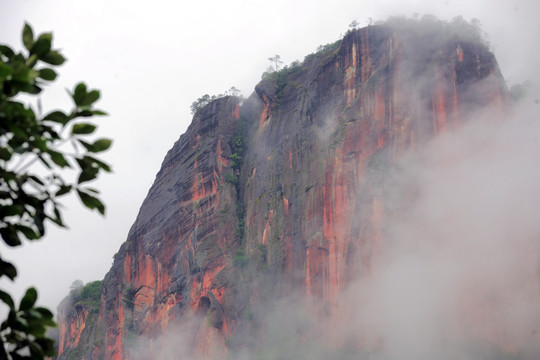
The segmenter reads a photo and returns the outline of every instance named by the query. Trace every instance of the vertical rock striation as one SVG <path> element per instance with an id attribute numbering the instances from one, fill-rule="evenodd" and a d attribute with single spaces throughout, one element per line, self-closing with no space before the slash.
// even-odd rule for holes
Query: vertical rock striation
<path id="1" fill-rule="evenodd" d="M 92 358 L 121 359 L 130 359 L 129 342 L 139 337 L 150 339 L 161 334 L 177 319 L 188 313 L 196 313 L 209 310 L 214 313 L 213 328 L 202 327 L 193 333 L 194 342 L 204 344 L 204 337 L 223 341 L 223 334 L 227 334 L 230 319 L 226 318 L 220 302 L 226 285 L 215 282 L 215 276 L 227 264 L 226 255 L 234 246 L 236 187 L 224 180 L 230 170 L 229 159 L 231 155 L 229 142 L 234 132 L 235 122 L 238 118 L 239 101 L 231 96 L 213 102 L 197 114 L 188 130 L 168 153 L 133 226 L 130 231 L 126 241 L 116 255 L 112 268 L 104 280 L 103 293 L 98 323 L 102 330 L 100 339 L 95 339 L 95 350 Z M 61 341 L 59 359 L 68 343 Z M 192 349 L 202 352 L 206 349 Z"/>
<path id="2" fill-rule="evenodd" d="M 370 274 L 383 244 L 381 231 L 385 209 L 385 194 L 384 171 L 399 155 L 424 143 L 445 129 L 459 127 L 462 113 L 469 112 L 472 106 L 479 108 L 496 104 L 501 112 L 506 96 L 506 89 L 493 56 L 484 46 L 454 38 L 420 51 L 417 44 L 424 39 L 406 33 L 404 38 L 390 28 L 374 26 L 347 34 L 343 40 L 302 67 L 289 70 L 285 84 L 281 89 L 274 78 L 264 80 L 256 89 L 265 107 L 250 145 L 242 179 L 246 206 L 248 250 L 253 252 L 259 244 L 267 246 L 270 265 L 278 265 L 280 274 L 303 283 L 307 293 L 322 298 L 332 306 L 336 306 L 339 293 L 354 277 Z"/>

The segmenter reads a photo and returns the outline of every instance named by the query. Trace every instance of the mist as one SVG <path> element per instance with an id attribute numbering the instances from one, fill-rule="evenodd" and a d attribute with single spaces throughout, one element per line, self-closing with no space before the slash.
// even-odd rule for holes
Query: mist
<path id="1" fill-rule="evenodd" d="M 386 237 L 384 253 L 370 276 L 358 280 L 344 295 L 355 326 L 361 333 L 372 332 L 381 337 L 364 339 L 383 352 L 383 358 L 395 359 L 466 358 L 488 358 L 497 354 L 496 346 L 513 355 L 519 349 L 525 349 L 524 358 L 535 358 L 539 355 L 540 303 L 540 225 L 537 220 L 540 209 L 540 170 L 536 165 L 540 148 L 538 137 L 540 126 L 537 117 L 538 108 L 530 97 L 504 119 L 489 110 L 470 119 L 462 128 L 442 134 L 417 152 L 403 156 L 397 163 L 399 178 L 392 183 L 397 187 L 395 203 L 401 209 L 385 223 Z M 413 202 L 409 194 L 414 189 Z"/>
<path id="2" fill-rule="evenodd" d="M 540 353 L 540 210 L 540 167 L 536 166 L 540 152 L 540 125 L 537 100 L 531 94 L 503 115 L 499 109 L 490 109 L 465 115 L 463 126 L 445 132 L 415 151 L 401 155 L 395 162 L 386 182 L 391 187 L 390 198 L 385 199 L 384 241 L 370 274 L 358 277 L 340 296 L 334 314 L 328 315 L 307 304 L 289 299 L 281 300 L 260 314 L 264 335 L 262 345 L 253 340 L 253 349 L 244 349 L 230 358 L 260 359 L 418 359 L 536 359 Z"/>

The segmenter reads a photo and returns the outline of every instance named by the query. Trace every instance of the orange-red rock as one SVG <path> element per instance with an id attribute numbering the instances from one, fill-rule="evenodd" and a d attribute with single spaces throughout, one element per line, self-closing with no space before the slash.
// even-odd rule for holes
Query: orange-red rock
<path id="1" fill-rule="evenodd" d="M 129 359 L 131 338 L 144 338 L 154 342 L 170 329 L 186 327 L 190 332 L 189 353 L 200 359 L 225 354 L 229 347 L 243 347 L 241 334 L 258 334 L 250 311 L 267 301 L 298 290 L 329 318 L 344 319 L 339 296 L 353 280 L 373 274 L 386 247 L 384 229 L 388 209 L 385 184 L 386 168 L 405 152 L 413 150 L 441 132 L 461 126 L 465 112 L 474 107 L 494 106 L 501 112 L 506 105 L 507 91 L 493 56 L 484 45 L 454 36 L 419 48 L 415 32 L 399 32 L 384 26 L 372 26 L 346 34 L 344 39 L 305 61 L 301 67 L 263 80 L 256 88 L 256 92 L 240 108 L 237 99 L 228 97 L 213 102 L 196 114 L 189 129 L 168 153 L 136 220 L 105 279 L 98 326 L 105 332 L 105 346 L 96 345 L 91 358 Z M 247 146 L 240 172 L 231 167 L 231 139 L 243 118 L 251 124 Z M 77 334 L 61 324 L 60 349 L 77 347 Z M 516 350 L 495 332 L 479 330 L 482 336 L 509 351 Z M 308 343 L 306 334 L 297 334 L 300 344 Z M 377 334 L 371 334 L 374 343 L 382 343 Z M 491 315 L 479 315 L 478 323 Z"/>

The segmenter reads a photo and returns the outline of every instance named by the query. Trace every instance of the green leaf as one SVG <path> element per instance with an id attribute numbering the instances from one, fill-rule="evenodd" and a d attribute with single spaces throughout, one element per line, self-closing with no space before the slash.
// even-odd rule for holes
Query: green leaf
<path id="1" fill-rule="evenodd" d="M 32 144 L 33 145 L 37 148 L 43 152 L 47 152 L 49 150 L 47 144 L 47 139 L 43 137 L 39 136 L 33 139 Z"/>
<path id="2" fill-rule="evenodd" d="M 36 211 L 34 215 L 34 222 L 39 232 L 40 236 L 44 236 L 45 232 L 44 221 L 46 217 L 43 210 L 43 203 L 41 203 L 41 208 L 36 209 Z"/>
<path id="3" fill-rule="evenodd" d="M 10 309 L 14 310 L 15 306 L 14 302 L 10 295 L 7 293 L 1 290 L 0 291 L 0 300 L 10 307 Z"/>
<path id="4" fill-rule="evenodd" d="M 86 158 L 93 162 L 102 169 L 107 172 L 111 172 L 112 171 L 109 165 L 102 161 L 96 158 L 89 156 L 85 156 L 85 158 Z"/>
<path id="5" fill-rule="evenodd" d="M 76 86 L 72 95 L 72 97 L 74 101 L 77 106 L 82 106 L 82 103 L 87 95 L 87 89 L 85 84 L 83 83 L 78 83 Z"/>
<path id="6" fill-rule="evenodd" d="M 57 75 L 57 73 L 52 69 L 49 68 L 39 69 L 39 77 L 45 80 L 49 81 L 53 81 L 56 79 Z"/>
<path id="7" fill-rule="evenodd" d="M 39 86 L 31 84 L 21 83 L 22 84 L 17 84 L 17 90 L 23 92 L 24 92 L 35 95 L 40 93 L 42 89 Z"/>
<path id="8" fill-rule="evenodd" d="M 94 152 L 93 149 L 93 144 L 87 142 L 79 139 L 76 140 L 88 150 L 86 151 L 93 152 Z"/>
<path id="9" fill-rule="evenodd" d="M 23 207 L 16 205 L 0 205 L 0 216 L 3 220 L 5 217 L 22 215 L 23 211 Z"/>
<path id="10" fill-rule="evenodd" d="M 18 230 L 23 233 L 28 240 L 35 240 L 40 238 L 40 237 L 34 230 L 29 227 L 21 225 L 18 225 L 16 226 L 17 230 Z"/>
<path id="11" fill-rule="evenodd" d="M 62 153 L 54 151 L 55 150 L 49 150 L 48 152 L 51 158 L 51 159 L 54 163 L 62 168 L 67 167 L 71 167 L 68 161 L 67 161 Z"/>
<path id="12" fill-rule="evenodd" d="M 16 315 L 18 314 L 15 313 L 11 322 L 11 327 L 17 330 L 23 331 L 26 332 L 28 327 L 28 322 L 22 317 Z"/>
<path id="13" fill-rule="evenodd" d="M 92 209 L 97 209 L 103 216 L 105 212 L 105 207 L 101 201 L 97 198 L 89 194 L 78 189 L 77 188 L 77 192 L 83 204 L 88 208 L 94 210 Z"/>
<path id="14" fill-rule="evenodd" d="M 33 68 L 36 64 L 38 60 L 38 56 L 36 54 L 32 54 L 26 61 L 26 65 L 30 68 Z"/>
<path id="15" fill-rule="evenodd" d="M 44 186 L 44 182 L 38 177 L 33 175 L 30 175 L 29 178 L 36 183 L 42 186 Z"/>
<path id="16" fill-rule="evenodd" d="M 38 307 L 34 309 L 34 310 L 41 314 L 42 318 L 47 319 L 53 319 L 54 317 L 53 313 L 49 310 L 45 308 L 41 307 Z"/>
<path id="17" fill-rule="evenodd" d="M 52 35 L 51 33 L 45 33 L 41 34 L 33 45 L 30 50 L 30 54 L 36 54 L 38 57 L 46 54 L 50 52 L 51 49 Z"/>
<path id="18" fill-rule="evenodd" d="M 13 226 L 7 226 L 9 227 L 0 228 L 0 234 L 2 238 L 6 244 L 12 247 L 17 246 L 21 244 L 21 242 L 17 233 L 17 232 Z"/>
<path id="19" fill-rule="evenodd" d="M 7 161 L 8 161 L 11 159 L 12 155 L 12 151 L 5 147 L 0 147 L 0 159 Z"/>
<path id="20" fill-rule="evenodd" d="M 40 74 L 38 70 L 33 69 L 30 69 L 29 73 L 28 71 L 28 78 L 31 83 L 34 84 L 36 79 L 38 78 Z"/>
<path id="21" fill-rule="evenodd" d="M 85 157 L 76 159 L 77 162 L 82 172 L 79 175 L 78 182 L 79 184 L 85 182 L 93 180 L 97 178 L 100 168 L 104 168 L 107 171 L 108 166 L 102 162 L 89 156 L 83 156 Z M 102 167 L 103 164 L 106 167 Z"/>
<path id="22" fill-rule="evenodd" d="M 33 39 L 34 35 L 31 26 L 27 23 L 26 22 L 23 30 L 22 39 L 24 45 L 26 49 L 30 51 L 34 42 Z"/>
<path id="23" fill-rule="evenodd" d="M 30 287 L 26 292 L 23 298 L 22 299 L 19 307 L 20 311 L 26 311 L 32 308 L 37 300 L 37 296 L 38 296 L 36 288 Z"/>
<path id="24" fill-rule="evenodd" d="M 60 111 L 53 111 L 45 116 L 44 119 L 50 121 L 58 123 L 65 125 L 70 120 L 68 116 L 69 115 L 67 115 Z"/>
<path id="25" fill-rule="evenodd" d="M 65 225 L 63 222 L 61 213 L 58 209 L 57 205 L 55 203 L 54 208 L 54 210 L 55 218 L 49 218 L 59 226 L 61 227 L 65 227 Z"/>
<path id="26" fill-rule="evenodd" d="M 26 344 L 30 353 L 30 359 L 42 359 L 43 357 L 43 351 L 39 345 L 33 341 L 31 341 Z M 41 331 L 39 331 L 37 326 L 32 327 L 34 328 L 30 328 L 26 331 L 29 333 L 35 334 L 36 338 L 41 338 Z"/>
<path id="27" fill-rule="evenodd" d="M 9 46 L 5 45 L 0 45 L 0 54 L 2 54 L 9 58 L 12 58 L 15 54 L 14 52 Z"/>
<path id="28" fill-rule="evenodd" d="M 88 106 L 92 104 L 97 101 L 100 97 L 100 93 L 99 90 L 93 90 L 89 92 L 88 92 L 84 98 L 79 106 Z"/>
<path id="29" fill-rule="evenodd" d="M 38 87 L 40 86 L 32 85 L 31 88 L 25 89 L 24 92 L 26 92 L 30 94 L 35 95 L 39 94 L 42 90 L 42 88 Z"/>
<path id="30" fill-rule="evenodd" d="M 0 62 L 0 80 L 5 79 L 10 75 L 13 71 L 12 67 L 2 62 Z"/>
<path id="31" fill-rule="evenodd" d="M 55 140 L 65 141 L 67 139 L 63 139 L 58 132 L 56 128 L 45 123 L 41 123 L 41 128 L 44 135 L 46 134 L 49 136 L 49 140 L 52 144 L 56 141 Z"/>
<path id="32" fill-rule="evenodd" d="M 24 64 L 18 63 L 14 63 L 12 66 L 13 70 L 12 75 L 12 79 L 15 83 L 11 86 L 14 86 L 18 88 L 22 85 L 25 84 L 29 84 L 30 80 L 30 71 L 31 69 Z"/>
<path id="33" fill-rule="evenodd" d="M 95 141 L 92 145 L 93 151 L 91 152 L 95 152 L 95 153 L 104 151 L 108 149 L 109 149 L 112 144 L 112 140 L 110 139 L 103 138 Z"/>
<path id="34" fill-rule="evenodd" d="M 90 134 L 94 132 L 96 130 L 97 126 L 89 123 L 78 123 L 80 124 L 75 124 L 72 129 L 72 135 L 77 135 Z"/>
<path id="35" fill-rule="evenodd" d="M 44 337 L 40 337 L 42 338 L 38 338 L 34 341 L 41 347 L 43 355 L 47 357 L 54 357 L 56 354 L 56 350 L 55 341 L 52 339 Z M 49 323 L 45 323 L 43 324 L 49 326 L 53 327 L 57 324 L 53 322 L 55 321 L 51 321 L 53 325 L 50 325 Z"/>
<path id="36" fill-rule="evenodd" d="M 22 128 L 13 124 L 8 124 L 8 127 L 9 131 L 13 133 L 16 137 L 26 140 L 28 140 L 29 136 L 29 134 Z"/>
<path id="37" fill-rule="evenodd" d="M 78 178 L 78 184 L 96 179 L 100 168 L 86 167 L 80 174 Z"/>
<path id="38" fill-rule="evenodd" d="M 56 192 L 55 196 L 58 197 L 66 194 L 70 192 L 72 188 L 72 186 L 68 185 L 61 185 L 59 190 Z"/>
<path id="39" fill-rule="evenodd" d="M 91 110 L 92 114 L 98 116 L 104 116 L 108 115 L 107 113 L 101 110 Z"/>
<path id="40" fill-rule="evenodd" d="M 76 113 L 76 117 L 90 117 L 94 115 L 92 111 L 90 110 L 81 110 L 83 111 L 79 111 Z"/>
<path id="41" fill-rule="evenodd" d="M 16 277 L 17 275 L 17 271 L 14 265 L 1 259 L 0 260 L 0 276 L 6 276 L 13 281 Z"/>
<path id="42" fill-rule="evenodd" d="M 53 65 L 62 65 L 65 61 L 66 60 L 59 52 L 55 51 L 51 51 L 40 57 L 40 61 L 41 60 L 46 63 Z"/>
<path id="43" fill-rule="evenodd" d="M 28 73 L 28 78 L 32 85 L 34 85 L 36 82 L 36 80 L 39 76 L 40 75 L 38 70 L 32 69 L 30 69 Z"/>

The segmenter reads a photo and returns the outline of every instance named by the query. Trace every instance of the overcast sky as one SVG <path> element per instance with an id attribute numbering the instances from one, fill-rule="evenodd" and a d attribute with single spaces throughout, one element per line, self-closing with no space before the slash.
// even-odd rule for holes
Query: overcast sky
<path id="1" fill-rule="evenodd" d="M 460 14 L 466 19 L 478 18 L 510 86 L 533 78 L 534 64 L 540 64 L 538 53 L 539 7 L 536 0 L 431 0 L 427 1 L 399 0 L 273 0 L 139 1 L 100 0 L 84 1 L 60 0 L 0 0 L 0 42 L 21 49 L 20 33 L 26 20 L 32 25 L 35 33 L 53 31 L 55 45 L 69 60 L 61 69 L 58 81 L 44 92 L 42 98 L 44 109 L 60 108 L 67 110 L 70 105 L 65 90 L 80 80 L 102 91 L 102 99 L 97 106 L 111 115 L 99 120 L 99 135 L 115 139 L 113 148 L 102 156 L 113 166 L 114 174 L 102 176 L 95 184 L 102 192 L 102 198 L 107 205 L 107 216 L 103 218 L 82 208 L 77 199 L 66 201 L 66 220 L 71 230 L 50 229 L 48 236 L 43 240 L 9 251 L 2 247 L 2 256 L 15 261 L 20 273 L 13 291 L 18 292 L 31 285 L 38 286 L 41 304 L 53 309 L 68 292 L 70 284 L 78 278 L 86 282 L 103 278 L 134 220 L 167 151 L 186 129 L 191 121 L 190 104 L 203 94 L 218 94 L 235 85 L 247 98 L 269 64 L 268 57 L 279 53 L 286 64 L 303 58 L 321 45 L 337 40 L 354 19 L 364 26 L 370 20 L 382 20 L 391 15 L 433 14 L 447 21 Z M 0 286 L 8 286 L 4 279 Z"/>

